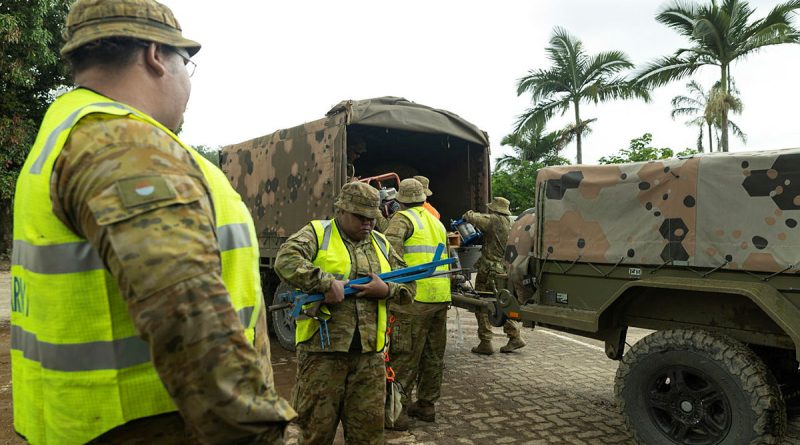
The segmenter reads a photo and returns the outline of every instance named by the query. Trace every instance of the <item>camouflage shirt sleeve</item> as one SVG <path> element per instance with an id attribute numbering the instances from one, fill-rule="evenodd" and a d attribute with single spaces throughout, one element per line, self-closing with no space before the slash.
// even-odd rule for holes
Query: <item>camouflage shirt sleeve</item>
<path id="1" fill-rule="evenodd" d="M 471 210 L 466 212 L 463 217 L 466 221 L 472 224 L 478 231 L 485 232 L 491 229 L 492 223 L 491 219 L 491 215 L 477 212 Z"/>
<path id="2" fill-rule="evenodd" d="M 190 430 L 203 443 L 222 443 L 236 439 L 258 443 L 260 437 L 274 436 L 296 415 L 286 401 L 277 395 L 273 383 L 259 367 L 257 353 L 246 337 L 221 277 L 220 253 L 214 229 L 214 216 L 206 182 L 190 154 L 161 130 L 140 121 L 104 115 L 89 115 L 74 128 L 56 163 L 51 182 L 53 210 L 62 221 L 91 242 L 118 284 L 138 333 L 149 345 L 153 364 Z M 140 178 L 148 178 L 172 191 L 147 204 L 131 206 L 124 195 Z"/>
<path id="3" fill-rule="evenodd" d="M 401 256 L 404 254 L 404 246 L 405 240 L 409 238 L 413 233 L 413 225 L 409 219 L 397 212 L 389 221 L 389 223 L 384 234 L 394 250 Z"/>
<path id="4" fill-rule="evenodd" d="M 323 293 L 328 290 L 335 279 L 333 275 L 322 270 L 312 263 L 317 251 L 317 241 L 316 234 L 310 223 L 289 237 L 280 247 L 276 258 L 274 267 L 276 272 L 282 280 L 305 293 Z"/>

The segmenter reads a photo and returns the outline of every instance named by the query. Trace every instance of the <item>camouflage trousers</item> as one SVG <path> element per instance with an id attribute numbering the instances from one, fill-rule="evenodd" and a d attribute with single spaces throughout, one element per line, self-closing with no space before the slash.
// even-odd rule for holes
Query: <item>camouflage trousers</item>
<path id="1" fill-rule="evenodd" d="M 384 443 L 384 412 L 386 381 L 383 353 L 340 352 L 315 352 L 297 351 L 297 380 L 293 393 L 293 405 L 299 416 L 297 421 L 301 430 L 297 445 L 314 444 L 333 444 L 340 419 L 343 425 L 346 444 L 374 444 L 379 445 Z"/>
<path id="2" fill-rule="evenodd" d="M 478 291 L 488 292 L 497 290 L 495 283 L 495 275 L 490 271 L 479 267 L 476 279 L 475 288 Z M 481 341 L 491 341 L 493 337 L 492 326 L 488 319 L 487 313 L 477 312 L 475 314 L 478 325 L 477 335 Z M 503 331 L 509 339 L 520 337 L 520 332 L 519 323 L 509 319 L 503 324 Z"/>
<path id="3" fill-rule="evenodd" d="M 390 340 L 390 365 L 396 373 L 397 380 L 405 390 L 402 399 L 404 407 L 411 403 L 412 393 L 416 386 L 417 400 L 433 404 L 439 399 L 442 382 L 447 335 L 447 311 L 450 303 L 415 303 L 403 306 L 402 309 L 393 308 L 392 314 L 396 317 Z"/>
<path id="4" fill-rule="evenodd" d="M 478 325 L 478 336 L 481 341 L 491 341 L 493 338 L 492 326 L 488 319 L 487 313 L 477 312 L 475 314 Z M 520 337 L 520 332 L 519 323 L 509 319 L 503 324 L 503 331 L 509 339 L 518 338 Z"/>

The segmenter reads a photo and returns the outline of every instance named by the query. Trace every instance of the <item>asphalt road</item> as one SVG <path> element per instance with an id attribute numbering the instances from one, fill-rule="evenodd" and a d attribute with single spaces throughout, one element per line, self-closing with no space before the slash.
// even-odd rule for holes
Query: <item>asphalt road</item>
<path id="1" fill-rule="evenodd" d="M 437 423 L 414 421 L 409 432 L 386 432 L 386 443 L 391 444 L 624 444 L 631 443 L 622 418 L 617 412 L 613 394 L 613 382 L 617 363 L 606 358 L 601 342 L 545 329 L 524 330 L 523 335 L 529 346 L 515 353 L 480 356 L 468 351 L 477 342 L 475 318 L 471 313 L 453 308 L 449 313 L 445 376 L 441 400 L 437 404 Z M 8 272 L 0 272 L 0 444 L 23 443 L 14 436 L 10 421 L 8 306 L 10 290 Z M 278 391 L 288 398 L 294 381 L 295 367 L 294 356 L 273 343 L 273 364 Z M 800 410 L 794 408 L 790 417 L 789 435 L 785 444 L 800 444 Z M 631 344 L 649 332 L 632 328 L 627 342 Z M 506 340 L 498 327 L 495 331 L 495 348 L 499 348 Z M 296 429 L 290 426 L 289 443 L 296 437 Z M 343 443 L 341 431 L 336 443 Z"/>

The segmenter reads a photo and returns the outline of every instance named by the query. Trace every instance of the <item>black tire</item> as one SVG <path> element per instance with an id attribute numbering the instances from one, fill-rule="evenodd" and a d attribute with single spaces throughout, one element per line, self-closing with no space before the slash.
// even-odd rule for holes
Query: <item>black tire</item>
<path id="1" fill-rule="evenodd" d="M 270 320 L 275 336 L 281 347 L 289 351 L 295 352 L 295 321 L 291 316 L 291 308 L 276 310 L 270 313 Z M 273 305 L 281 303 L 280 295 L 294 290 L 285 283 L 281 282 L 277 287 L 273 295 L 272 302 Z"/>
<path id="2" fill-rule="evenodd" d="M 508 319 L 506 315 L 500 307 L 500 306 L 496 300 L 493 304 L 494 306 L 494 314 L 488 314 L 488 319 L 491 325 L 495 327 L 501 327 L 505 324 Z"/>
<path id="3" fill-rule="evenodd" d="M 615 379 L 615 392 L 620 410 L 636 442 L 645 445 L 659 444 L 714 445 L 779 444 L 786 429 L 786 416 L 785 405 L 775 379 L 763 362 L 745 345 L 729 337 L 704 331 L 684 330 L 669 330 L 654 333 L 637 342 L 622 358 Z"/>

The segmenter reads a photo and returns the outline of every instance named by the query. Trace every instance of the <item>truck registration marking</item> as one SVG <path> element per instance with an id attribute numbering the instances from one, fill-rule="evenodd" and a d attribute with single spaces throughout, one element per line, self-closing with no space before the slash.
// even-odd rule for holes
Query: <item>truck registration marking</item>
<path id="1" fill-rule="evenodd" d="M 641 275 L 641 269 L 639 268 L 629 268 L 629 276 L 634 277 L 640 277 Z"/>

